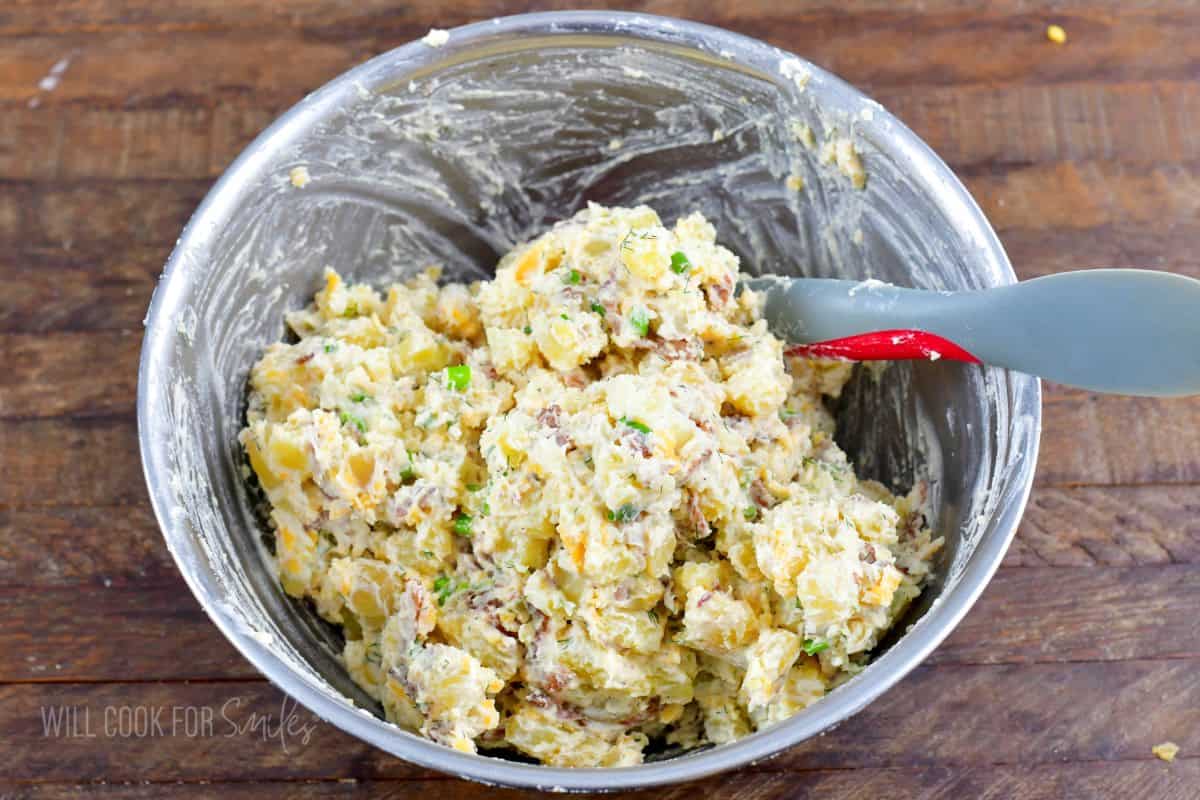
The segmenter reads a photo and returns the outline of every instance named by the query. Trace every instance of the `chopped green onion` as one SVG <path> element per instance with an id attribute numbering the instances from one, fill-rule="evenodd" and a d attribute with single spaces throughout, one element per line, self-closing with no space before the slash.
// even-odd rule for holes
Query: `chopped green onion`
<path id="1" fill-rule="evenodd" d="M 359 312 L 357 303 L 352 301 L 346 305 L 342 316 L 346 318 L 352 318 L 358 316 Z"/>
<path id="2" fill-rule="evenodd" d="M 421 555 L 426 558 L 433 558 L 436 556 L 432 551 L 426 550 L 421 551 Z"/>
<path id="3" fill-rule="evenodd" d="M 650 427 L 639 421 L 630 419 L 624 416 L 619 419 L 619 422 L 627 426 L 644 434 L 648 434 L 652 431 Z"/>
<path id="4" fill-rule="evenodd" d="M 367 433 L 367 426 L 365 421 L 361 417 L 342 410 L 339 414 L 340 421 L 344 425 L 351 424 L 357 428 L 362 433 Z"/>
<path id="5" fill-rule="evenodd" d="M 567 273 L 564 278 L 565 283 L 572 285 L 576 285 L 580 283 L 581 279 L 581 275 L 577 269 L 571 269 Z"/>
<path id="6" fill-rule="evenodd" d="M 590 305 L 590 310 L 593 312 L 598 314 L 602 317 L 606 317 L 606 310 L 604 306 L 598 302 L 592 301 Z"/>
<path id="7" fill-rule="evenodd" d="M 632 521 L 638 517 L 640 513 L 639 509 L 631 503 L 626 503 L 614 510 L 608 510 L 608 520 L 623 524 Z"/>
<path id="8" fill-rule="evenodd" d="M 454 533 L 460 536 L 466 537 L 470 537 L 472 533 L 471 527 L 472 523 L 472 516 L 465 514 L 459 514 L 455 519 L 453 525 Z"/>
<path id="9" fill-rule="evenodd" d="M 402 482 L 406 482 L 416 479 L 414 453 L 411 451 L 406 451 L 408 459 L 408 465 L 400 472 L 400 478 Z"/>
<path id="10" fill-rule="evenodd" d="M 648 335 L 649 329 L 649 318 L 645 309 L 637 306 L 631 313 L 630 318 L 630 322 L 639 335 L 644 337 Z"/>
<path id="11" fill-rule="evenodd" d="M 795 600 L 795 606 L 796 610 L 803 611 L 803 606 L 801 601 L 798 596 Z"/>
<path id="12" fill-rule="evenodd" d="M 324 353 L 333 353 L 336 349 L 336 344 L 332 343 L 328 343 L 324 345 Z"/>
<path id="13" fill-rule="evenodd" d="M 659 622 L 659 618 L 657 613 L 655 609 L 647 609 L 647 614 L 651 621 L 657 624 Z"/>
<path id="14" fill-rule="evenodd" d="M 351 401 L 359 403 L 363 402 L 368 399 L 370 399 L 368 395 L 362 392 L 356 392 L 350 396 Z"/>
<path id="15" fill-rule="evenodd" d="M 450 387 L 457 391 L 465 391 L 469 385 L 471 380 L 471 369 L 469 365 L 464 365 L 448 366 L 446 370 L 447 376 L 447 382 Z"/>
<path id="16" fill-rule="evenodd" d="M 478 491 L 482 488 L 481 485 L 473 483 L 467 483 L 466 487 L 468 491 L 473 493 Z"/>
<path id="17" fill-rule="evenodd" d="M 786 421 L 793 417 L 798 416 L 799 412 L 786 408 L 781 408 L 779 412 L 779 416 L 782 421 Z"/>
<path id="18" fill-rule="evenodd" d="M 567 321 L 570 319 L 568 315 L 564 313 L 562 313 L 561 315 L 560 313 L 560 318 Z"/>
<path id="19" fill-rule="evenodd" d="M 528 325 L 527 325 L 523 328 L 523 332 L 527 335 L 533 334 L 532 333 L 532 327 Z"/>
<path id="20" fill-rule="evenodd" d="M 443 606 L 448 598 L 455 591 L 455 587 L 451 578 L 441 574 L 434 582 L 433 587 L 434 591 L 437 596 L 437 602 L 439 606 Z"/>
<path id="21" fill-rule="evenodd" d="M 681 274 L 690 268 L 690 262 L 686 254 L 681 251 L 675 251 L 671 257 L 671 268 L 674 273 Z"/>
<path id="22" fill-rule="evenodd" d="M 803 649 L 805 653 L 811 656 L 819 653 L 827 649 L 830 645 L 828 641 L 812 639 L 805 639 L 803 643 Z"/>
<path id="23" fill-rule="evenodd" d="M 743 514 L 746 520 L 753 521 L 759 517 L 759 509 L 756 505 L 745 508 Z"/>

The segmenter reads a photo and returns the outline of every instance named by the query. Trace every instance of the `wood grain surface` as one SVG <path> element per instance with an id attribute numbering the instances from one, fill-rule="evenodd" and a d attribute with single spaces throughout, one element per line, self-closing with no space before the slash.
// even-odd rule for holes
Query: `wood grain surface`
<path id="1" fill-rule="evenodd" d="M 8 0 L 0 15 L 0 477 L 0 798 L 170 798 L 517 797 L 527 793 L 484 788 L 414 767 L 371 749 L 293 705 L 234 651 L 195 603 L 171 561 L 148 506 L 137 450 L 134 404 L 142 319 L 165 258 L 190 213 L 236 154 L 278 114 L 339 72 L 428 31 L 502 14 L 603 3 L 397 0 Z M 1106 397 L 1048 384 L 1041 457 L 1034 491 L 1015 543 L 981 600 L 942 647 L 900 685 L 841 727 L 763 764 L 730 775 L 638 796 L 740 798 L 1199 798 L 1200 782 L 1200 401 Z M 865 89 L 898 115 L 950 163 L 990 217 L 1022 278 L 1087 266 L 1138 265 L 1200 277 L 1200 9 L 1190 1 L 1073 0 L 975 3 L 966 0 L 646 1 L 628 7 L 718 24 L 799 53 Z M 143 729 L 122 729 L 121 708 L 160 715 Z M 1156 760 L 1149 749 L 1167 739 L 1183 748 L 1173 765 Z M 1051 21 L 1067 28 L 1068 44 L 1053 46 L 1043 35 Z M 53 90 L 38 85 L 56 64 L 66 64 Z"/>

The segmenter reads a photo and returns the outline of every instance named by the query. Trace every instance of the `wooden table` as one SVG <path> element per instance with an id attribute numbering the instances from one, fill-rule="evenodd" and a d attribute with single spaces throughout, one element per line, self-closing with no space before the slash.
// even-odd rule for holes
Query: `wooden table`
<path id="1" fill-rule="evenodd" d="M 441 27 L 533 6 L 496 0 L 399 3 L 386 0 L 61 0 L 7 0 L 0 19 L 0 409 L 0 797 L 222 798 L 340 798 L 367 789 L 385 796 L 511 796 L 405 765 L 296 710 L 226 643 L 187 591 L 165 549 L 149 508 L 136 447 L 134 401 L 141 322 L 157 276 L 182 225 L 217 176 L 258 130 L 314 87 L 368 57 Z M 1038 481 L 1015 545 L 977 607 L 926 664 L 851 722 L 762 766 L 674 791 L 673 796 L 868 798 L 887 796 L 1200 798 L 1200 401 L 1105 397 L 1048 385 Z M 1138 265 L 1200 276 L 1200 13 L 1183 0 L 1149 4 L 1115 0 L 1057 0 L 1053 14 L 1013 1 L 976 12 L 966 0 L 650 1 L 638 8 L 720 24 L 796 51 L 861 86 L 914 127 L 961 175 L 996 226 L 1022 278 L 1086 266 Z M 1154 759 L 1150 747 L 1171 738 L 1184 748 L 1173 765 Z M 1049 21 L 1066 27 L 1065 47 L 1046 41 Z"/>

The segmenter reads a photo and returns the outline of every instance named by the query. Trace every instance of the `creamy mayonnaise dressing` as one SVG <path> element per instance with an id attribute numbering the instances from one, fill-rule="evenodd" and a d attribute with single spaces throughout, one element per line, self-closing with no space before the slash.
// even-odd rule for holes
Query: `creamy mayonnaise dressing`
<path id="1" fill-rule="evenodd" d="M 848 363 L 790 358 L 759 317 L 760 297 L 736 290 L 739 259 L 716 243 L 714 227 L 696 213 L 667 228 L 649 207 L 610 209 L 594 205 L 502 258 L 492 281 L 438 286 L 433 269 L 380 295 L 365 285 L 348 286 L 331 270 L 312 305 L 287 319 L 299 342 L 272 345 L 251 371 L 248 423 L 240 438 L 270 506 L 280 581 L 290 595 L 310 599 L 324 617 L 345 627 L 344 664 L 357 683 L 381 701 L 390 720 L 462 751 L 509 746 L 550 765 L 599 766 L 639 763 L 651 737 L 686 746 L 729 741 L 792 716 L 863 665 L 869 652 L 921 589 L 940 544 L 925 527 L 920 491 L 899 499 L 878 483 L 859 479 L 832 437 L 834 423 L 821 398 L 838 396 L 852 368 Z"/>

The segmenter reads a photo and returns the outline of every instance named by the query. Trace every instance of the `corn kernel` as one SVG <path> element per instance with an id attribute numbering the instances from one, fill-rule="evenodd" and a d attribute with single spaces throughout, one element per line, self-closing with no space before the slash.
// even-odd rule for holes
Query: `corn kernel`
<path id="1" fill-rule="evenodd" d="M 1046 36 L 1049 41 L 1061 45 L 1066 43 L 1067 36 L 1064 28 L 1056 24 L 1050 24 L 1046 30 Z"/>

